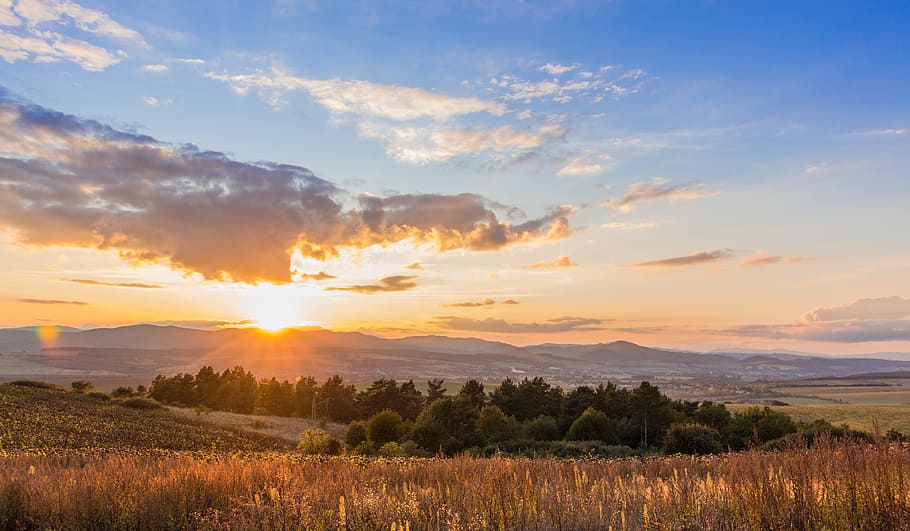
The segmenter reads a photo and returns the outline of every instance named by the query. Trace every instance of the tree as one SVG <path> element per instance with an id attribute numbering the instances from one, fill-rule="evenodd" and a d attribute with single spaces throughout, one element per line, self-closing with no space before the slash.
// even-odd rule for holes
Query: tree
<path id="1" fill-rule="evenodd" d="M 443 379 L 432 379 L 427 382 L 427 389 L 426 404 L 431 403 L 437 399 L 446 396 L 446 389 L 443 387 L 444 381 Z"/>
<path id="2" fill-rule="evenodd" d="M 673 414 L 672 404 L 669 398 L 662 394 L 657 386 L 653 386 L 645 380 L 640 386 L 632 391 L 631 398 L 631 407 L 633 415 L 633 419 L 640 429 L 641 439 L 641 446 L 647 448 L 667 429 L 672 420 Z"/>
<path id="3" fill-rule="evenodd" d="M 514 417 L 505 415 L 499 407 L 491 405 L 487 405 L 480 410 L 477 422 L 477 428 L 481 435 L 489 442 L 501 442 L 512 439 L 517 438 L 520 426 Z"/>
<path id="4" fill-rule="evenodd" d="M 194 376 L 190 374 L 180 373 L 171 377 L 166 377 L 162 375 L 158 375 L 153 381 L 149 393 L 150 397 L 162 403 L 177 405 L 187 407 L 198 405 Z"/>
<path id="5" fill-rule="evenodd" d="M 484 385 L 475 379 L 471 379 L 464 383 L 458 394 L 458 398 L 466 402 L 472 408 L 478 411 L 486 404 L 487 398 L 484 389 Z"/>
<path id="6" fill-rule="evenodd" d="M 368 436 L 367 423 L 360 420 L 354 420 L 349 425 L 345 434 L 345 442 L 349 448 L 353 449 L 368 441 Z"/>
<path id="7" fill-rule="evenodd" d="M 717 430 L 723 430 L 730 423 L 732 416 L 729 410 L 722 404 L 715 403 L 711 401 L 705 401 L 694 411 L 693 416 L 697 423 L 711 427 Z"/>
<path id="8" fill-rule="evenodd" d="M 71 382 L 72 391 L 83 394 L 87 393 L 93 389 L 93 384 L 89 381 L 83 380 Z"/>
<path id="9" fill-rule="evenodd" d="M 546 441 L 557 440 L 561 438 L 561 431 L 555 419 L 548 416 L 541 416 L 525 423 L 524 428 L 525 433 L 528 438 L 533 440 Z"/>
<path id="10" fill-rule="evenodd" d="M 482 444 L 482 438 L 475 428 L 479 414 L 472 401 L 463 395 L 458 397 L 446 397 L 438 399 L 425 408 L 417 418 L 412 429 L 410 438 L 423 448 L 431 452 L 442 451 L 448 454 L 453 454 L 471 446 L 476 446 Z"/>
<path id="11" fill-rule="evenodd" d="M 375 448 L 379 448 L 384 444 L 390 442 L 397 441 L 402 434 L 403 418 L 397 412 L 390 410 L 384 410 L 373 415 L 367 423 L 367 437 L 370 444 Z"/>
<path id="12" fill-rule="evenodd" d="M 221 383 L 221 375 L 215 371 L 211 366 L 203 366 L 198 372 L 195 378 L 195 384 L 198 403 L 212 409 L 217 409 L 219 406 L 219 398 L 218 394 Z"/>
<path id="13" fill-rule="evenodd" d="M 220 383 L 217 393 L 218 398 L 216 403 L 221 407 L 217 409 L 238 413 L 253 413 L 255 408 L 257 395 L 257 381 L 254 375 L 238 365 L 223 372 L 220 379 Z"/>
<path id="14" fill-rule="evenodd" d="M 135 392 L 132 387 L 126 386 L 117 386 L 111 393 L 112 398 L 126 398 L 134 396 Z"/>
<path id="15" fill-rule="evenodd" d="M 666 452 L 671 454 L 676 453 L 695 454 L 702 455 L 723 452 L 723 447 L 719 431 L 712 427 L 700 424 L 674 423 L 670 427 L 666 437 L 666 443 L 665 448 Z"/>
<path id="16" fill-rule="evenodd" d="M 266 380 L 264 379 L 259 382 L 258 387 L 257 405 L 267 413 L 279 416 L 290 416 L 294 411 L 295 391 L 294 386 L 287 381 L 283 381 L 279 382 L 274 376 L 270 379 Z"/>
<path id="17" fill-rule="evenodd" d="M 579 386 L 568 393 L 562 403 L 559 418 L 559 427 L 561 432 L 565 433 L 574 421 L 589 408 L 602 409 L 602 400 L 597 391 L 587 386 Z"/>
<path id="18" fill-rule="evenodd" d="M 728 444 L 735 449 L 742 449 L 752 445 L 759 445 L 797 431 L 796 425 L 788 415 L 765 406 L 764 408 L 752 407 L 735 414 L 727 428 L 726 432 Z"/>
<path id="19" fill-rule="evenodd" d="M 313 455 L 336 455 L 340 453 L 341 449 L 341 445 L 340 441 L 323 430 L 315 429 L 308 429 L 301 433 L 298 447 L 304 454 Z"/>
<path id="20" fill-rule="evenodd" d="M 619 440 L 616 423 L 604 413 L 593 408 L 589 408 L 576 419 L 569 428 L 566 435 L 566 440 L 585 441 L 601 441 L 607 444 L 618 444 Z"/>
<path id="21" fill-rule="evenodd" d="M 318 415 L 324 415 L 329 418 L 341 422 L 348 422 L 356 418 L 357 414 L 355 403 L 356 388 L 352 385 L 346 385 L 341 376 L 335 375 L 327 380 L 319 389 L 317 397 L 318 403 L 317 405 Z"/>
<path id="22" fill-rule="evenodd" d="M 300 416 L 306 418 L 315 418 L 315 413 L 316 397 L 318 389 L 318 384 L 311 375 L 310 377 L 298 377 L 295 384 L 295 413 Z"/>

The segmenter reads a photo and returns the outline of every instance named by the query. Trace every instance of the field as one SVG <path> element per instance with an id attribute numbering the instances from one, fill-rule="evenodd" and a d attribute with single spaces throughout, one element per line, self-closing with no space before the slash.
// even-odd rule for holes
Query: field
<path id="1" fill-rule="evenodd" d="M 121 449 L 138 450 L 243 450 L 250 451 L 291 448 L 290 444 L 282 439 L 243 431 L 195 419 L 179 417 L 166 410 L 137 410 L 90 396 L 62 390 L 0 383 L 0 450 L 28 449 L 35 450 L 82 449 L 87 448 L 113 450 Z"/>
<path id="2" fill-rule="evenodd" d="M 207 411 L 200 413 L 193 409 L 187 408 L 167 407 L 173 414 L 187 419 L 200 420 L 208 423 L 239 430 L 252 431 L 273 437 L 282 439 L 295 445 L 299 440 L 299 434 L 307 429 L 319 428 L 339 438 L 343 438 L 347 425 L 330 422 L 323 425 L 311 420 L 294 417 L 285 417 L 262 415 L 250 415 L 233 413 L 221 411 Z"/>
<path id="3" fill-rule="evenodd" d="M 383 459 L 307 458 L 291 454 L 145 456 L 140 453 L 39 456 L 13 452 L 0 456 L 0 528 L 193 529 L 805 529 L 898 529 L 910 519 L 910 453 L 894 445 L 862 446 L 830 443 L 809 449 L 770 453 L 756 451 L 705 458 L 679 457 L 611 460 L 495 459 Z"/>
<path id="4" fill-rule="evenodd" d="M 820 419 L 827 420 L 836 425 L 845 423 L 852 428 L 874 433 L 877 424 L 879 430 L 883 434 L 892 429 L 897 430 L 905 434 L 910 434 L 910 406 L 869 405 L 857 404 L 832 404 L 812 404 L 781 406 L 769 406 L 775 410 L 782 411 L 798 422 L 809 422 Z M 741 411 L 749 407 L 755 407 L 755 404 L 727 404 L 727 408 L 734 412 Z"/>

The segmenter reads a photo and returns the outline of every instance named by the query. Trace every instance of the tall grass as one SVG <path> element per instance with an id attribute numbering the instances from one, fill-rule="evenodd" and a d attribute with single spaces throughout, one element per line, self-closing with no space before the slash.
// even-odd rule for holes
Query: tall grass
<path id="1" fill-rule="evenodd" d="M 823 441 L 812 448 L 773 452 L 752 451 L 719 456 L 605 460 L 507 459 L 396 459 L 304 458 L 296 454 L 195 455 L 185 454 L 65 453 L 54 455 L 6 454 L 0 458 L 0 528 L 121 529 L 518 529 L 888 529 L 905 527 L 910 518 L 910 452 L 893 444 L 864 445 Z"/>

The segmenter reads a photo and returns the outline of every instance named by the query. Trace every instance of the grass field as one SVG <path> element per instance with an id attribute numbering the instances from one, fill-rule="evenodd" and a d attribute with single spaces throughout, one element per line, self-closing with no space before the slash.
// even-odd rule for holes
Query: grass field
<path id="1" fill-rule="evenodd" d="M 184 418 L 202 421 L 239 430 L 251 431 L 282 439 L 296 445 L 299 440 L 299 434 L 307 429 L 319 428 L 339 438 L 343 438 L 347 426 L 343 424 L 329 423 L 322 425 L 312 420 L 295 417 L 285 417 L 258 415 L 250 415 L 218 411 L 207 411 L 199 414 L 195 409 L 186 408 L 168 407 L 170 411 L 176 415 Z"/>
<path id="2" fill-rule="evenodd" d="M 559 529 L 565 530 L 626 529 L 901 529 L 910 519 L 910 453 L 896 445 L 861 445 L 826 443 L 808 449 L 773 452 L 755 451 L 703 458 L 683 457 L 608 460 L 504 459 L 384 459 L 304 458 L 295 454 L 228 456 L 147 456 L 139 453 L 63 456 L 40 456 L 18 453 L 0 454 L 0 529 L 375 529 L 506 530 Z"/>
<path id="3" fill-rule="evenodd" d="M 774 409 L 781 411 L 789 415 L 797 422 L 809 422 L 820 419 L 828 420 L 834 424 L 846 423 L 852 428 L 873 432 L 876 422 L 882 434 L 891 429 L 895 429 L 905 434 L 910 434 L 910 406 L 892 405 L 839 404 L 807 404 L 784 406 L 770 406 Z M 756 407 L 752 404 L 727 404 L 727 408 L 734 412 L 741 411 L 749 407 Z"/>
<path id="4" fill-rule="evenodd" d="M 777 387 L 774 391 L 786 395 L 814 396 L 827 401 L 836 401 L 853 404 L 880 405 L 910 405 L 910 385 L 874 386 L 830 385 L 824 386 Z M 785 401 L 793 402 L 787 398 L 781 398 Z"/>
<path id="5" fill-rule="evenodd" d="M 282 439 L 244 431 L 196 419 L 180 417 L 166 410 L 137 410 L 90 396 L 63 390 L 0 383 L 0 450 L 29 449 L 82 449 L 87 448 L 144 450 L 243 450 L 250 451 L 291 448 L 291 444 Z"/>

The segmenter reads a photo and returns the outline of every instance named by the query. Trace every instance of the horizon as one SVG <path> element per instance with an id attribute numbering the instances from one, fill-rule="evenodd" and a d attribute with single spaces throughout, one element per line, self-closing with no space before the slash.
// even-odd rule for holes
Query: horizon
<path id="1" fill-rule="evenodd" d="M 141 2 L 20 0 L 0 2 L 0 318 L 4 326 L 114 327 L 145 323 L 280 330 L 304 326 L 392 338 L 432 335 L 481 339 L 518 345 L 628 342 L 681 351 L 773 350 L 841 356 L 910 353 L 910 220 L 905 207 L 910 197 L 910 65 L 905 57 L 910 7 L 812 1 L 795 5 L 686 2 L 654 8 L 630 2 L 523 2 L 342 5 L 282 0 L 245 6 L 211 2 L 149 6 Z"/>

